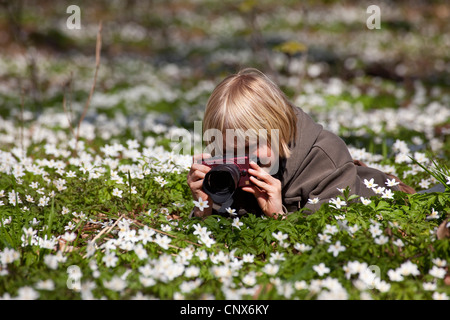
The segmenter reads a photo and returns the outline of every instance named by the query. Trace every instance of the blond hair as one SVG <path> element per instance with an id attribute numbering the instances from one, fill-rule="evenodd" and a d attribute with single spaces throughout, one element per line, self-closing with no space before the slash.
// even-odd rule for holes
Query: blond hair
<path id="1" fill-rule="evenodd" d="M 278 150 L 280 157 L 288 158 L 290 155 L 289 143 L 294 141 L 297 133 L 296 126 L 297 118 L 295 113 L 293 107 L 279 87 L 264 74 L 257 69 L 247 68 L 233 75 L 226 77 L 213 91 L 207 103 L 204 118 L 204 133 L 209 129 L 217 129 L 224 133 L 227 129 L 239 129 L 257 135 L 260 130 L 264 130 L 267 134 L 267 142 L 270 147 L 274 147 Z M 279 146 L 271 146 L 271 142 L 275 141 L 271 135 L 273 129 L 278 130 Z"/>

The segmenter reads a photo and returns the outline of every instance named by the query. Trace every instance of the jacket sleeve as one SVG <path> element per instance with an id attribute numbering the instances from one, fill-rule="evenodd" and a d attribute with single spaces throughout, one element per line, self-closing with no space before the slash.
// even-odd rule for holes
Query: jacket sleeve
<path id="1" fill-rule="evenodd" d="M 289 211 L 292 211 L 293 205 L 298 204 L 298 208 L 307 208 L 314 212 L 318 210 L 323 203 L 329 202 L 330 199 L 337 197 L 340 193 L 338 189 L 344 189 L 347 187 L 354 188 L 357 177 L 357 170 L 351 158 L 346 157 L 339 159 L 334 159 L 320 147 L 315 146 L 311 151 L 303 163 L 300 173 L 296 178 L 293 184 L 289 188 L 287 195 L 284 200 Z M 309 198 L 312 200 L 316 198 L 320 201 L 316 203 L 308 203 Z"/>
<path id="2" fill-rule="evenodd" d="M 317 211 L 323 203 L 328 203 L 330 199 L 335 198 L 342 193 L 337 189 L 344 189 L 349 187 L 351 191 L 355 191 L 355 182 L 357 179 L 357 172 L 355 166 L 351 160 L 338 167 L 333 164 L 329 164 L 318 176 L 318 184 L 307 193 L 309 198 L 305 200 L 304 207 L 309 209 L 312 211 Z M 313 198 L 317 198 L 320 200 L 315 204 L 308 203 L 308 199 L 315 199 Z M 323 162 L 328 162 L 325 157 L 321 157 L 318 159 L 323 159 Z"/>

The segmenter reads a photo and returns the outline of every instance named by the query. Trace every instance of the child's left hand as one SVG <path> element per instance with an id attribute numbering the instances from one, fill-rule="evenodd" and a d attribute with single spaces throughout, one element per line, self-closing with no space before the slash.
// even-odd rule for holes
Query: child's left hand
<path id="1" fill-rule="evenodd" d="M 250 167 L 248 171 L 250 175 L 250 180 L 253 184 L 253 185 L 241 188 L 242 190 L 253 194 L 257 200 L 260 207 L 266 216 L 273 217 L 277 217 L 278 214 L 283 215 L 283 209 L 281 191 L 281 181 L 273 177 L 254 162 L 250 162 Z"/>

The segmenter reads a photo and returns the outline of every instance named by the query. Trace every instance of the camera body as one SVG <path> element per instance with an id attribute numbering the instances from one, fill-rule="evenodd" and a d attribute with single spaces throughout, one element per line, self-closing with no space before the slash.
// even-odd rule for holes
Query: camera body
<path id="1" fill-rule="evenodd" d="M 250 180 L 250 176 L 248 172 L 250 159 L 248 155 L 230 158 L 222 157 L 216 157 L 204 159 L 202 160 L 202 164 L 207 166 L 214 170 L 219 172 L 223 169 L 227 167 L 232 168 L 234 172 L 238 172 L 240 174 L 235 174 L 234 177 L 235 183 L 237 188 L 247 186 L 251 184 Z"/>

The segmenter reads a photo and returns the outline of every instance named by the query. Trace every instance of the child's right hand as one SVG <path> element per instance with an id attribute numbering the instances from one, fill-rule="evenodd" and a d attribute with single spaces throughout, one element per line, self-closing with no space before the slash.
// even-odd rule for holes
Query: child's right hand
<path id="1" fill-rule="evenodd" d="M 189 172 L 187 176 L 187 182 L 191 190 L 192 195 L 195 201 L 198 201 L 200 197 L 204 201 L 208 201 L 209 208 L 203 208 L 203 211 L 196 207 L 194 209 L 194 215 L 199 217 L 206 216 L 210 215 L 212 211 L 212 202 L 210 198 L 203 190 L 203 180 L 207 172 L 209 172 L 211 168 L 198 162 L 198 160 L 212 157 L 208 154 L 202 154 L 198 155 L 193 155 L 193 163 Z"/>

